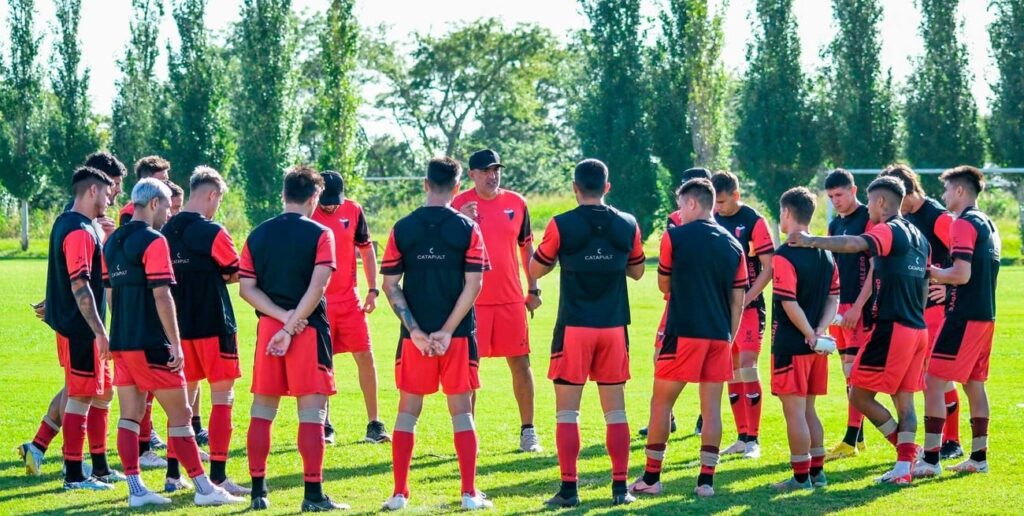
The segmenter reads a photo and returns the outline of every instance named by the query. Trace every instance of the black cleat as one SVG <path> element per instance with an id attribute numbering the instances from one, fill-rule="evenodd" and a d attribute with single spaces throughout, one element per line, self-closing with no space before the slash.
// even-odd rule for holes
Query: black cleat
<path id="1" fill-rule="evenodd" d="M 335 431 L 333 426 L 325 426 L 324 431 L 324 436 L 325 443 L 331 445 L 335 444 Z"/>
<path id="2" fill-rule="evenodd" d="M 959 442 L 950 440 L 943 443 L 943 444 L 940 450 L 940 458 L 944 460 L 957 458 L 965 456 L 963 450 Z"/>
<path id="3" fill-rule="evenodd" d="M 677 429 L 676 420 L 673 414 L 670 423 L 670 433 L 675 433 Z M 648 436 L 648 427 L 643 427 L 638 432 L 640 436 Z"/>
<path id="4" fill-rule="evenodd" d="M 251 499 L 250 509 L 255 511 L 262 510 L 267 510 L 270 506 L 269 499 L 265 496 L 258 496 Z"/>
<path id="5" fill-rule="evenodd" d="M 202 446 L 209 446 L 209 434 L 207 429 L 202 429 L 196 433 L 195 438 L 197 445 Z"/>
<path id="6" fill-rule="evenodd" d="M 703 421 L 702 416 L 698 416 L 695 426 L 694 435 L 699 436 L 702 434 Z"/>
<path id="7" fill-rule="evenodd" d="M 545 502 L 545 505 L 555 507 L 560 507 L 564 508 L 571 507 L 575 507 L 580 505 L 580 499 L 577 494 L 569 497 L 564 497 L 559 493 Z"/>
<path id="8" fill-rule="evenodd" d="M 630 493 L 626 492 L 621 494 L 613 494 L 612 499 L 612 506 L 621 505 L 627 505 L 632 503 L 636 501 L 636 498 Z"/>
<path id="9" fill-rule="evenodd" d="M 384 424 L 379 421 L 372 421 L 367 425 L 366 434 L 363 441 L 377 444 L 389 442 L 391 441 L 391 437 L 388 433 Z"/>
<path id="10" fill-rule="evenodd" d="M 350 509 L 350 505 L 335 502 L 325 495 L 320 502 L 314 502 L 307 499 L 303 500 L 301 507 L 301 512 L 322 512 L 346 510 Z"/>

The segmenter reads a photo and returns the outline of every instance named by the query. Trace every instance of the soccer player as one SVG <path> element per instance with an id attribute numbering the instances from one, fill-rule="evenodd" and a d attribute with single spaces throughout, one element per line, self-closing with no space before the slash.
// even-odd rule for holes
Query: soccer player
<path id="1" fill-rule="evenodd" d="M 180 213 L 172 217 L 161 230 L 169 245 L 176 282 L 171 289 L 175 302 L 185 364 L 183 368 L 191 401 L 199 398 L 199 381 L 206 379 L 210 383 L 212 404 L 210 420 L 211 480 L 233 495 L 240 496 L 251 492 L 227 478 L 225 470 L 232 430 L 231 419 L 234 380 L 241 376 L 237 349 L 237 325 L 226 284 L 238 281 L 239 257 L 231 237 L 223 226 L 212 221 L 227 190 L 226 183 L 217 171 L 209 167 L 201 166 L 196 168 L 189 182 L 189 200 Z M 181 477 L 177 460 L 168 454 L 169 475 L 165 482 L 165 491 L 173 491 L 189 487 Z M 191 421 L 195 433 L 196 415 Z M 190 405 L 195 408 L 199 403 L 192 401 Z"/>
<path id="2" fill-rule="evenodd" d="M 173 217 L 181 212 L 184 201 L 184 190 L 178 185 L 169 179 L 164 182 L 172 192 L 171 201 L 169 211 L 169 216 Z"/>
<path id="3" fill-rule="evenodd" d="M 988 442 L 989 406 L 985 385 L 987 379 L 995 323 L 997 278 L 1000 264 L 1001 241 L 996 227 L 990 219 L 977 208 L 977 198 L 984 188 L 984 175 L 974 167 L 962 166 L 945 171 L 940 177 L 945 186 L 943 202 L 957 217 L 951 228 L 951 267 L 931 266 L 931 282 L 950 286 L 946 317 L 936 338 L 928 366 L 925 399 L 925 436 L 924 457 L 914 468 L 914 476 L 936 476 L 940 474 L 939 459 L 945 409 L 944 396 L 948 381 L 962 384 L 970 404 L 972 448 L 969 458 L 947 469 L 958 472 L 988 472 L 986 455 Z"/>
<path id="4" fill-rule="evenodd" d="M 579 414 L 583 389 L 588 379 L 596 383 L 606 423 L 606 447 L 612 464 L 612 505 L 630 504 L 636 499 L 627 491 L 628 466 L 630 438 L 625 408 L 624 387 L 629 378 L 628 331 L 630 316 L 626 277 L 638 280 L 643 276 L 645 259 L 639 227 L 633 216 L 605 204 L 604 199 L 611 187 L 607 165 L 595 159 L 585 159 L 575 166 L 573 186 L 578 206 L 551 219 L 530 264 L 530 277 L 539 278 L 551 272 L 556 263 L 560 263 L 560 300 L 552 344 L 548 377 L 554 384 L 556 399 L 556 443 L 562 483 L 559 491 L 545 503 L 558 507 L 579 506 L 577 465 L 580 448 Z"/>
<path id="5" fill-rule="evenodd" d="M 154 155 L 141 158 L 135 163 L 134 170 L 138 180 L 150 177 L 152 177 L 160 181 L 168 181 L 169 177 L 171 165 L 166 159 Z M 130 221 L 134 210 L 134 204 L 130 201 L 123 206 L 119 213 L 118 226 L 122 225 Z"/>
<path id="6" fill-rule="evenodd" d="M 748 288 L 744 300 L 744 310 L 739 330 L 733 341 L 733 358 L 734 376 L 728 383 L 729 399 L 738 433 L 737 441 L 722 451 L 723 455 L 742 454 L 744 458 L 760 458 L 759 434 L 762 392 L 757 366 L 765 325 L 765 302 L 762 293 L 772 277 L 772 258 L 775 248 L 766 220 L 758 212 L 741 201 L 738 178 L 730 172 L 724 171 L 715 174 L 711 180 L 716 192 L 715 209 L 715 221 L 737 239 L 743 249 L 749 278 Z"/>
<path id="7" fill-rule="evenodd" d="M 376 287 L 377 265 L 376 256 L 363 210 L 359 204 L 345 197 L 345 185 L 341 175 L 333 171 L 321 172 L 325 188 L 319 199 L 319 203 L 311 219 L 331 229 L 334 237 L 337 267 L 332 275 L 326 291 L 327 310 L 334 354 L 351 353 L 356 364 L 368 420 L 364 441 L 372 443 L 382 443 L 391 441 L 385 426 L 378 417 L 377 376 L 366 315 L 374 312 L 379 291 Z M 368 289 L 365 301 L 359 299 L 356 278 L 356 254 L 357 250 L 361 259 Z M 325 427 L 325 441 L 334 444 L 334 428 L 330 424 L 329 409 Z"/>
<path id="8" fill-rule="evenodd" d="M 782 244 L 773 257 L 772 367 L 771 390 L 781 401 L 786 422 L 793 476 L 772 486 L 779 492 L 827 486 L 827 481 L 823 469 L 825 456 L 823 427 L 815 406 L 816 397 L 827 395 L 828 373 L 828 357 L 816 351 L 817 340 L 827 332 L 839 306 L 840 282 L 838 269 L 830 252 L 816 249 L 792 247 Z M 780 229 L 787 234 L 807 230 L 815 209 L 815 196 L 805 187 L 796 187 L 785 192 L 780 199 Z"/>
<path id="9" fill-rule="evenodd" d="M 894 177 L 902 181 L 907 192 L 901 208 L 903 216 L 918 228 L 929 242 L 931 250 L 931 259 L 929 265 L 941 268 L 949 268 L 953 263 L 950 252 L 953 215 L 934 199 L 925 196 L 924 191 L 915 172 L 905 165 L 893 165 L 884 170 L 881 175 Z M 954 382 L 948 382 L 944 395 L 946 415 L 940 455 L 944 460 L 963 456 L 959 435 L 959 395 Z M 932 283 L 929 289 L 929 295 L 925 311 L 925 321 L 928 328 L 930 345 L 934 347 L 936 338 L 945 318 L 947 299 L 947 285 Z"/>
<path id="10" fill-rule="evenodd" d="M 269 508 L 266 465 L 271 443 L 271 428 L 282 396 L 297 397 L 298 421 L 298 450 L 302 459 L 305 491 L 301 508 L 303 512 L 348 509 L 347 505 L 335 502 L 323 493 L 324 428 L 328 396 L 335 393 L 332 346 L 324 293 L 336 262 L 333 235 L 328 228 L 310 219 L 324 185 L 321 175 L 309 168 L 299 166 L 285 174 L 283 191 L 284 213 L 262 223 L 251 232 L 243 249 L 240 268 L 240 296 L 255 308 L 259 317 L 252 384 L 253 402 L 247 440 L 249 467 L 252 478 L 251 509 L 260 510 Z"/>
<path id="11" fill-rule="evenodd" d="M 410 494 L 408 479 L 414 446 L 416 422 L 422 410 L 424 396 L 437 392 L 439 385 L 446 396 L 454 433 L 454 442 L 461 478 L 462 509 L 489 509 L 494 505 L 475 487 L 478 440 L 472 413 L 472 391 L 479 388 L 478 361 L 473 306 L 481 288 L 483 273 L 489 266 L 481 233 L 477 224 L 449 206 L 460 185 L 461 164 L 452 158 L 444 157 L 429 161 L 424 182 L 427 203 L 396 223 L 389 237 L 381 268 L 384 289 L 393 310 L 401 322 L 400 339 L 396 355 L 395 378 L 400 397 L 392 445 L 394 485 L 393 494 L 382 507 L 388 511 L 406 508 Z"/>
<path id="12" fill-rule="evenodd" d="M 714 222 L 713 211 L 716 196 L 711 180 L 694 178 L 680 186 L 675 194 L 681 208 L 681 225 L 667 231 L 662 237 L 658 270 L 658 286 L 662 293 L 669 294 L 669 312 L 663 345 L 658 351 L 645 452 L 647 459 L 644 475 L 629 486 L 631 493 L 657 495 L 664 490 L 660 478 L 668 440 L 672 408 L 687 383 L 697 383 L 703 424 L 700 453 L 700 469 L 694 494 L 701 497 L 713 496 L 714 473 L 719 460 L 722 430 L 721 403 L 723 384 L 733 378 L 732 341 L 740 325 L 748 276 L 741 245 L 726 229 Z"/>
<path id="13" fill-rule="evenodd" d="M 912 481 L 912 463 L 917 452 L 915 438 L 917 419 L 914 407 L 914 393 L 922 391 L 924 384 L 924 368 L 929 348 L 924 315 L 925 298 L 928 289 L 926 275 L 929 252 L 928 242 L 918 229 L 900 216 L 899 211 L 905 192 L 902 182 L 892 177 L 879 177 L 868 186 L 868 209 L 873 226 L 864 235 L 812 236 L 804 231 L 789 233 L 787 243 L 792 246 L 823 249 L 838 253 L 857 253 L 867 251 L 873 256 L 874 286 L 872 317 L 875 322 L 871 337 L 856 357 L 851 375 L 851 398 L 856 408 L 862 412 L 897 449 L 897 461 L 893 469 L 883 475 L 877 482 L 905 485 Z M 887 409 L 875 399 L 879 392 L 892 396 L 897 411 L 898 423 Z"/>
<path id="14" fill-rule="evenodd" d="M 870 336 L 870 314 L 864 310 L 869 304 L 872 291 L 871 280 L 872 275 L 870 254 L 862 253 L 840 253 L 833 256 L 839 271 L 840 289 L 838 313 L 840 321 L 830 327 L 830 333 L 835 338 L 849 397 L 850 386 L 849 381 L 855 357 Z M 857 188 L 852 173 L 843 169 L 836 169 L 827 176 L 825 182 L 826 193 L 837 215 L 829 223 L 828 236 L 864 234 L 871 226 L 868 210 L 857 198 Z M 855 456 L 865 449 L 863 430 L 863 416 L 849 400 L 846 435 L 826 456 L 826 461 Z"/>
<path id="15" fill-rule="evenodd" d="M 530 350 L 527 317 L 527 312 L 533 313 L 542 303 L 536 279 L 529 276 L 529 261 L 534 251 L 530 217 L 525 200 L 520 194 L 501 188 L 502 165 L 497 152 L 486 148 L 471 155 L 469 161 L 469 175 L 475 187 L 456 195 L 451 206 L 478 223 L 483 237 L 491 267 L 484 275 L 483 287 L 475 305 L 478 344 L 481 357 L 504 357 L 511 372 L 513 390 L 519 410 L 521 425 L 519 439 L 520 452 L 542 452 L 534 425 L 534 386 L 529 354 Z M 524 298 L 520 275 L 520 263 L 527 277 L 528 290 Z"/>
<path id="16" fill-rule="evenodd" d="M 128 478 L 130 507 L 169 504 L 171 500 L 149 490 L 140 477 L 138 448 L 140 420 L 146 409 L 148 392 L 152 392 L 167 414 L 169 446 L 184 466 L 196 489 L 194 502 L 200 506 L 240 503 L 244 501 L 212 483 L 205 474 L 190 422 L 191 417 L 183 368 L 185 358 L 182 350 L 171 287 L 175 280 L 167 241 L 158 231 L 167 220 L 171 192 L 163 182 L 148 177 L 139 181 L 132 190 L 133 217 L 115 231 L 104 245 L 103 254 L 107 268 L 104 280 L 112 298 L 110 349 L 113 355 L 121 418 L 118 425 L 118 452 Z"/>

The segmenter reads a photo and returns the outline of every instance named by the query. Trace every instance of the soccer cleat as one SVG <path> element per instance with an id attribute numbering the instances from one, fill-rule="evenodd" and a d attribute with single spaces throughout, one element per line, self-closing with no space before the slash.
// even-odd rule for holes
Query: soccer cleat
<path id="1" fill-rule="evenodd" d="M 177 478 L 165 477 L 164 492 L 170 493 L 180 491 L 192 490 L 194 487 L 189 481 L 183 478 Z"/>
<path id="2" fill-rule="evenodd" d="M 112 485 L 101 481 L 95 477 L 90 476 L 81 481 L 73 482 L 64 481 L 64 490 L 87 490 L 102 491 L 115 489 Z"/>
<path id="3" fill-rule="evenodd" d="M 127 477 L 119 471 L 112 469 L 105 475 L 96 475 L 96 478 L 106 483 L 112 484 L 127 481 Z"/>
<path id="4" fill-rule="evenodd" d="M 196 433 L 195 438 L 197 445 L 202 446 L 207 446 L 209 443 L 209 434 L 207 429 L 203 429 Z"/>
<path id="5" fill-rule="evenodd" d="M 612 506 L 623 505 L 627 505 L 632 503 L 636 501 L 636 497 L 631 494 L 627 492 L 625 493 L 617 494 L 613 494 L 612 499 Z"/>
<path id="6" fill-rule="evenodd" d="M 135 495 L 129 494 L 129 508 L 135 508 L 142 507 L 148 505 L 163 505 L 170 504 L 172 500 L 151 491 L 146 491 L 146 493 L 142 495 Z"/>
<path id="7" fill-rule="evenodd" d="M 827 479 L 824 471 L 820 471 L 818 475 L 809 477 L 814 488 L 822 488 L 827 486 Z"/>
<path id="8" fill-rule="evenodd" d="M 703 420 L 701 415 L 699 415 L 696 421 L 694 433 L 694 435 L 699 436 L 702 434 Z M 713 488 L 712 490 L 711 489 L 713 495 Z"/>
<path id="9" fill-rule="evenodd" d="M 746 443 L 745 451 L 743 454 L 743 458 L 750 459 L 757 459 L 761 457 L 761 451 L 759 443 L 756 441 L 750 441 Z"/>
<path id="10" fill-rule="evenodd" d="M 944 442 L 940 450 L 940 459 L 945 460 L 959 458 L 964 456 L 963 450 L 959 442 L 952 440 Z"/>
<path id="11" fill-rule="evenodd" d="M 159 456 L 153 451 L 149 450 L 140 455 L 139 460 L 139 465 L 144 468 L 167 468 L 167 461 L 163 458 Z"/>
<path id="12" fill-rule="evenodd" d="M 862 452 L 866 451 L 866 442 L 862 440 L 858 441 L 856 445 L 856 450 L 857 448 L 858 452 Z"/>
<path id="13" fill-rule="evenodd" d="M 333 426 L 325 426 L 324 431 L 324 439 L 325 443 L 331 445 L 335 444 L 335 431 Z"/>
<path id="14" fill-rule="evenodd" d="M 349 505 L 333 501 L 328 496 L 324 495 L 320 501 L 316 502 L 305 499 L 302 501 L 301 508 L 301 512 L 328 512 L 333 511 L 348 510 L 351 508 Z"/>
<path id="15" fill-rule="evenodd" d="M 202 462 L 209 463 L 210 461 L 210 455 L 202 449 L 198 449 L 199 455 Z"/>
<path id="16" fill-rule="evenodd" d="M 231 495 L 226 490 L 214 485 L 209 493 L 202 494 L 197 491 L 194 497 L 194 503 L 199 506 L 214 506 L 244 503 L 245 501 L 243 498 Z"/>
<path id="17" fill-rule="evenodd" d="M 150 448 L 153 450 L 165 450 L 167 447 L 166 443 L 162 440 L 160 436 L 155 429 L 152 429 L 150 435 Z"/>
<path id="18" fill-rule="evenodd" d="M 931 464 L 923 460 L 918 460 L 914 465 L 912 469 L 912 478 L 920 478 L 937 477 L 941 475 L 942 469 L 939 463 Z"/>
<path id="19" fill-rule="evenodd" d="M 567 508 L 570 507 L 575 507 L 580 505 L 580 499 L 578 495 L 579 494 L 568 497 L 564 497 L 557 492 L 553 497 L 545 501 L 545 505 L 555 507 Z"/>
<path id="20" fill-rule="evenodd" d="M 228 478 L 223 481 L 217 485 L 222 488 L 230 494 L 236 496 L 251 495 L 251 489 L 241 486 L 237 484 Z"/>
<path id="21" fill-rule="evenodd" d="M 36 448 L 34 444 L 30 442 L 26 442 L 19 446 L 18 453 L 25 465 L 27 475 L 37 476 L 42 474 L 41 469 L 44 460 L 44 453 Z"/>
<path id="22" fill-rule="evenodd" d="M 364 440 L 366 442 L 378 444 L 389 442 L 391 441 L 391 437 L 387 431 L 383 422 L 377 421 L 372 421 L 368 423 Z"/>
<path id="23" fill-rule="evenodd" d="M 394 511 L 405 509 L 408 503 L 406 497 L 400 494 L 397 494 L 392 496 L 386 500 L 382 507 L 383 510 Z"/>
<path id="24" fill-rule="evenodd" d="M 93 468 L 92 464 L 89 462 L 82 462 L 82 468 L 83 476 L 87 477 L 92 476 Z M 66 476 L 66 463 L 62 462 L 61 477 Z"/>
<path id="25" fill-rule="evenodd" d="M 663 489 L 663 484 L 659 481 L 651 485 L 643 481 L 643 477 L 642 476 L 636 480 L 636 481 L 629 485 L 628 490 L 630 493 L 647 495 L 658 495 L 662 493 Z"/>
<path id="26" fill-rule="evenodd" d="M 738 440 L 721 452 L 721 455 L 725 455 L 742 454 L 746 452 L 747 447 L 745 441 Z"/>
<path id="27" fill-rule="evenodd" d="M 714 488 L 710 485 L 705 484 L 695 487 L 694 494 L 699 497 L 710 497 L 714 496 Z"/>
<path id="28" fill-rule="evenodd" d="M 971 459 L 967 459 L 955 465 L 947 467 L 947 470 L 960 473 L 987 473 L 989 472 L 987 461 L 976 461 Z"/>
<path id="29" fill-rule="evenodd" d="M 267 510 L 270 506 L 269 499 L 265 496 L 260 497 L 252 497 L 250 505 L 250 509 L 256 511 L 263 510 Z"/>
<path id="30" fill-rule="evenodd" d="M 491 509 L 494 507 L 492 502 L 486 498 L 486 496 L 478 490 L 473 495 L 463 494 L 461 507 L 465 510 L 474 510 Z"/>
<path id="31" fill-rule="evenodd" d="M 911 485 L 913 476 L 912 471 L 902 475 L 897 475 L 894 470 L 890 470 L 874 481 L 877 483 L 882 484 L 905 485 Z"/>
<path id="32" fill-rule="evenodd" d="M 858 448 L 850 445 L 845 442 L 841 442 L 827 453 L 825 458 L 826 462 L 840 459 L 856 457 L 859 453 Z"/>
<path id="33" fill-rule="evenodd" d="M 521 430 L 520 441 L 520 451 L 525 452 L 540 452 L 543 450 L 539 443 L 539 439 L 534 428 L 526 428 Z"/>
<path id="34" fill-rule="evenodd" d="M 670 433 L 675 433 L 677 430 L 676 418 L 672 414 L 670 421 Z M 646 437 L 648 434 L 648 427 L 642 427 L 638 432 L 640 436 Z"/>
<path id="35" fill-rule="evenodd" d="M 800 482 L 791 476 L 784 481 L 771 484 L 771 486 L 776 492 L 784 493 L 793 491 L 813 489 L 814 486 L 809 478 L 803 482 Z"/>

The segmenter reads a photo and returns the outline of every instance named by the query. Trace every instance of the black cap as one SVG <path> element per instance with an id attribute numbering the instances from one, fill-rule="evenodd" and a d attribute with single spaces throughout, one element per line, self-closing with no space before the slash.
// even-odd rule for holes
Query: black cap
<path id="1" fill-rule="evenodd" d="M 341 197 L 344 192 L 344 181 L 342 177 L 339 173 L 332 171 L 326 171 L 321 173 L 324 183 L 324 189 L 319 198 L 319 204 L 327 206 L 338 205 L 342 203 Z"/>
<path id="2" fill-rule="evenodd" d="M 493 150 L 489 149 L 485 149 L 476 152 L 471 155 L 469 159 L 469 170 L 484 170 L 493 166 L 504 167 L 500 161 L 499 155 Z"/>
<path id="3" fill-rule="evenodd" d="M 710 180 L 712 176 L 711 172 L 707 169 L 702 167 L 697 167 L 691 168 L 683 172 L 682 177 L 682 182 L 685 182 L 689 180 L 699 178 L 706 179 Z"/>

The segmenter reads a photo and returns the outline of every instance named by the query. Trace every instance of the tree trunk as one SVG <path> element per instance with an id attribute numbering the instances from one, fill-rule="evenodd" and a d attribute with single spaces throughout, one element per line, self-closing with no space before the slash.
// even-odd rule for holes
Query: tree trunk
<path id="1" fill-rule="evenodd" d="M 29 206 L 27 200 L 21 200 L 21 247 L 22 251 L 27 251 L 29 243 Z"/>
<path id="2" fill-rule="evenodd" d="M 1024 235 L 1024 180 L 1016 180 L 1015 196 L 1018 203 L 1018 229 L 1021 235 Z M 1024 239 L 1022 239 L 1020 252 L 1024 255 Z"/>

